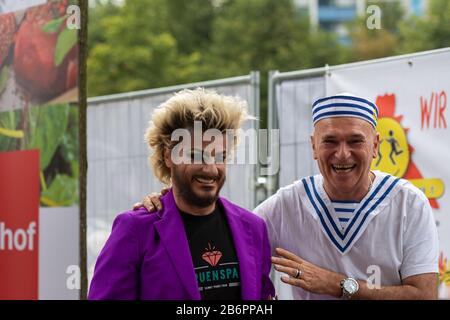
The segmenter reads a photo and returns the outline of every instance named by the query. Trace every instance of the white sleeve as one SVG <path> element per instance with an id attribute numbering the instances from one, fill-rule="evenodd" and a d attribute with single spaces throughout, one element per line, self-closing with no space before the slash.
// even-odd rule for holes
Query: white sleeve
<path id="1" fill-rule="evenodd" d="M 281 208 L 279 196 L 279 191 L 277 193 L 268 198 L 254 209 L 253 212 L 263 218 L 266 223 L 268 232 L 269 240 L 271 248 L 272 255 L 275 255 L 275 250 L 279 245 L 279 226 L 277 229 L 276 225 L 278 224 L 276 220 L 281 214 Z"/>
<path id="2" fill-rule="evenodd" d="M 268 232 L 272 255 L 276 257 L 275 248 L 280 247 L 280 235 L 282 231 L 283 205 L 282 207 L 283 196 L 280 190 L 274 195 L 273 195 L 263 202 L 253 210 L 253 212 L 263 218 L 266 223 Z M 283 274 L 275 270 L 272 265 L 270 276 L 274 286 L 277 295 L 277 299 L 286 300 L 293 300 L 292 286 L 283 283 L 280 279 Z"/>
<path id="3" fill-rule="evenodd" d="M 433 212 L 428 200 L 420 190 L 416 189 L 415 192 L 410 190 L 411 194 L 408 203 L 403 233 L 403 259 L 400 272 L 402 279 L 418 274 L 429 273 L 438 273 L 438 266 L 439 246 L 438 235 Z"/>

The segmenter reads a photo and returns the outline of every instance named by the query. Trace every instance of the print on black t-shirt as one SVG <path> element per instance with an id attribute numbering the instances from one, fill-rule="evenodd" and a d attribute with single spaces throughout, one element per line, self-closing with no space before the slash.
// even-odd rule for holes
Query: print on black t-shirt
<path id="1" fill-rule="evenodd" d="M 197 282 L 202 300 L 237 300 L 241 298 L 240 280 L 239 265 L 235 249 L 231 232 L 227 222 L 226 217 L 220 205 L 216 205 L 216 209 L 211 214 L 204 216 L 196 216 L 181 212 L 187 236 L 193 262 Z"/>

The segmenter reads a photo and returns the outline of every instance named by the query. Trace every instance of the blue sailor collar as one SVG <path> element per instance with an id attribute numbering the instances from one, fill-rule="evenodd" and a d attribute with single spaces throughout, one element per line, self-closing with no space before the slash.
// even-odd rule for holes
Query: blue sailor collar
<path id="1" fill-rule="evenodd" d="M 308 199 L 307 203 L 311 206 L 309 211 L 319 223 L 323 232 L 333 245 L 343 255 L 348 252 L 363 233 L 373 218 L 381 212 L 384 207 L 388 205 L 395 194 L 400 190 L 399 185 L 399 178 L 378 171 L 374 171 L 375 177 L 372 188 L 368 193 L 355 208 L 353 217 L 349 221 L 346 228 L 342 229 L 339 222 L 332 203 L 325 191 L 323 187 L 323 179 L 322 175 L 317 175 L 304 178 L 301 181 Z"/>

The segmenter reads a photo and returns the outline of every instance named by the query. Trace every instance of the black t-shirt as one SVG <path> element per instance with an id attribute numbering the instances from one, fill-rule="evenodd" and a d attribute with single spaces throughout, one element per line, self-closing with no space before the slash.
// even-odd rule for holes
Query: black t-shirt
<path id="1" fill-rule="evenodd" d="M 184 224 L 190 249 L 198 285 L 202 300 L 239 300 L 241 297 L 239 265 L 230 229 L 227 222 L 225 214 L 219 204 L 216 204 L 216 208 L 211 214 L 204 216 L 196 216 L 180 211 Z"/>

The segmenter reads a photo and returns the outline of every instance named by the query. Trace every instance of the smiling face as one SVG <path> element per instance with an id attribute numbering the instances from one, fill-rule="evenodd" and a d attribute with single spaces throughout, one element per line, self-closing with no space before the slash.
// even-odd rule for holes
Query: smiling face
<path id="1" fill-rule="evenodd" d="M 320 171 L 324 178 L 324 187 L 327 193 L 332 200 L 345 200 L 360 201 L 366 194 L 370 185 L 369 173 L 372 160 L 377 157 L 379 141 L 379 136 L 371 125 L 367 122 L 358 118 L 348 117 L 325 118 L 317 122 L 314 128 L 314 132 L 311 137 L 311 141 L 313 149 L 314 159 L 317 160 Z"/>
<path id="2" fill-rule="evenodd" d="M 225 138 L 218 143 L 206 141 L 203 142 L 202 149 L 197 149 L 192 143 L 192 148 L 185 151 L 185 158 L 180 164 L 175 164 L 170 157 L 170 152 L 166 152 L 166 165 L 170 168 L 175 200 L 179 208 L 185 212 L 197 215 L 201 215 L 211 213 L 214 209 L 216 200 L 218 199 L 220 191 L 225 181 L 226 175 L 226 159 Z M 197 163 L 194 159 L 203 159 L 203 163 Z"/>

